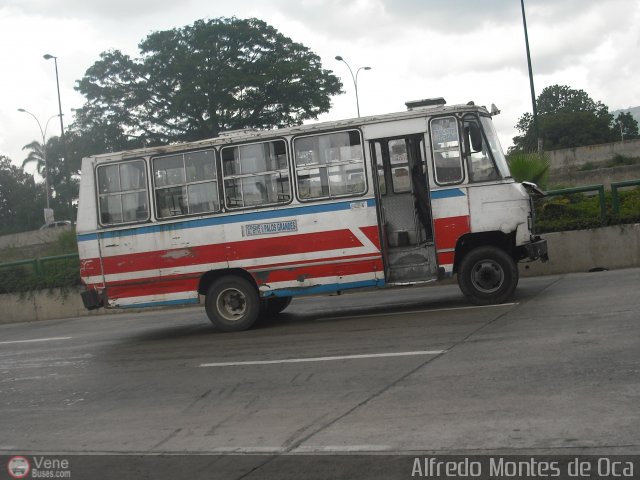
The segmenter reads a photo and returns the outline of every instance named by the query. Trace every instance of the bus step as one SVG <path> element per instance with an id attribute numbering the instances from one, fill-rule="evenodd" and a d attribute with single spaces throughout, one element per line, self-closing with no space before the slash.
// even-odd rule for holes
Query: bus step
<path id="1" fill-rule="evenodd" d="M 427 261 L 420 263 L 414 263 L 399 265 L 392 265 L 388 271 L 388 282 L 408 282 L 422 280 L 430 278 L 432 275 L 432 269 Z"/>
<path id="2" fill-rule="evenodd" d="M 416 247 L 407 247 L 403 248 L 399 248 L 388 251 L 388 259 L 389 265 L 393 267 L 398 266 L 422 264 L 429 264 L 429 257 L 427 252 L 424 248 Z"/>

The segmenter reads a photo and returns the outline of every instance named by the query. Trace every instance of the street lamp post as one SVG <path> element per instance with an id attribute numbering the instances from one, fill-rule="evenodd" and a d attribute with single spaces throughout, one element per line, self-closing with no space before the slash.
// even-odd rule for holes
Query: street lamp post
<path id="1" fill-rule="evenodd" d="M 342 56 L 336 56 L 335 58 L 336 60 L 344 62 L 347 66 L 350 72 L 354 85 L 356 98 L 357 110 L 358 117 L 360 117 L 359 103 L 358 90 L 357 81 L 358 75 L 361 70 L 371 70 L 371 67 L 366 66 L 358 68 L 356 72 L 355 77 L 352 70 L 349 64 L 344 60 Z"/>
<path id="2" fill-rule="evenodd" d="M 618 126 L 619 125 L 621 136 L 621 142 L 624 143 L 624 139 L 623 126 L 621 121 L 619 119 L 617 122 Z"/>
<path id="3" fill-rule="evenodd" d="M 63 116 L 62 112 L 60 92 L 58 72 L 57 61 L 57 57 L 49 54 L 42 55 L 45 60 L 55 59 L 54 60 L 56 77 L 57 91 L 58 100 L 59 108 L 60 126 L 61 132 L 61 139 L 64 146 L 65 144 L 64 137 Z"/>
<path id="4" fill-rule="evenodd" d="M 18 110 L 20 112 L 29 114 L 37 123 L 41 134 L 42 140 L 44 167 L 45 173 L 44 177 L 45 181 L 46 199 L 46 208 L 50 210 L 50 203 L 49 180 L 49 174 L 47 158 L 46 145 L 46 133 L 50 120 L 60 115 L 54 115 L 49 118 L 46 123 L 44 130 L 42 127 L 40 122 L 36 116 L 32 113 L 20 107 Z"/>
<path id="5" fill-rule="evenodd" d="M 542 154 L 542 143 L 539 134 L 539 130 L 534 83 L 529 44 L 525 11 L 524 0 L 521 0 L 521 4 L 525 41 L 530 85 L 532 104 L 534 126 L 539 154 Z"/>

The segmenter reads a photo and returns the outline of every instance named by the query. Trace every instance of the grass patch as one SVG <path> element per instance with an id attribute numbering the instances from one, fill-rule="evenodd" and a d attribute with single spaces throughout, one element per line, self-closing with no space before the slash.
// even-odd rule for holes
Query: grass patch
<path id="1" fill-rule="evenodd" d="M 640 162 L 640 158 L 635 157 L 631 157 L 621 154 L 615 154 L 610 161 L 606 164 L 607 168 L 611 168 L 621 166 L 625 166 L 634 165 Z"/>
<path id="2" fill-rule="evenodd" d="M 587 162 L 578 169 L 578 171 L 589 171 L 606 168 L 612 168 L 626 166 L 635 165 L 640 163 L 640 158 L 636 157 L 631 157 L 621 154 L 615 154 L 610 160 L 605 163 L 601 164 L 595 164 L 592 162 Z"/>

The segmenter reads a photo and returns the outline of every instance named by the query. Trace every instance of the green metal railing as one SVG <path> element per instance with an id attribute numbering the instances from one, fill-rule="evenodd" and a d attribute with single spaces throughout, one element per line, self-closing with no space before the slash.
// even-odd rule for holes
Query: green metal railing
<path id="1" fill-rule="evenodd" d="M 620 205 L 619 189 L 622 188 L 632 186 L 640 186 L 640 180 L 632 180 L 628 181 L 617 182 L 611 183 L 612 201 L 612 212 L 614 217 L 619 217 Z"/>
<path id="2" fill-rule="evenodd" d="M 49 263 L 57 261 L 71 259 L 75 259 L 79 258 L 78 253 L 68 254 L 46 257 L 29 259 L 10 262 L 0 264 L 0 269 L 5 268 L 9 268 L 23 266 L 31 266 L 34 272 L 39 275 L 43 273 L 46 265 Z"/>
<path id="3" fill-rule="evenodd" d="M 607 208 L 605 194 L 604 185 L 589 185 L 591 186 L 578 187 L 563 189 L 547 191 L 544 197 L 546 197 L 579 193 L 597 192 L 599 197 L 600 215 L 600 220 L 603 226 L 607 224 Z M 640 183 L 639 179 L 638 183 Z"/>

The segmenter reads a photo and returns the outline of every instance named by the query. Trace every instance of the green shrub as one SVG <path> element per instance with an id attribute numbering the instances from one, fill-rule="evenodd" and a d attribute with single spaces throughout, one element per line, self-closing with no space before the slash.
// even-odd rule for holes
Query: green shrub
<path id="1" fill-rule="evenodd" d="M 591 162 L 586 162 L 585 164 L 581 166 L 578 170 L 581 171 L 589 171 L 594 170 L 598 168 L 596 165 Z"/>
<path id="2" fill-rule="evenodd" d="M 619 191 L 619 197 L 620 201 L 619 208 L 619 213 L 618 217 L 612 220 L 622 223 L 633 223 L 640 222 L 640 187 L 634 188 L 636 189 L 625 191 Z M 610 215 L 614 215 L 612 211 Z"/>
<path id="3" fill-rule="evenodd" d="M 640 159 L 631 157 L 621 154 L 615 154 L 612 158 L 606 165 L 608 167 L 624 166 L 631 165 L 638 163 Z"/>
<path id="4" fill-rule="evenodd" d="M 35 271 L 33 264 L 21 265 L 17 266 L 0 268 L 0 294 L 7 293 L 15 293 L 58 288 L 67 289 L 81 284 L 79 272 L 79 260 L 76 258 L 67 258 L 63 259 L 49 260 L 42 263 L 40 271 Z"/>
<path id="5" fill-rule="evenodd" d="M 541 233 L 595 228 L 602 227 L 599 197 L 595 195 L 587 195 L 583 193 L 563 195 L 541 198 L 536 201 L 536 232 Z M 620 192 L 620 212 L 617 218 L 613 218 L 612 207 L 612 200 L 610 191 L 605 193 L 605 199 L 607 207 L 607 224 L 633 223 L 640 222 L 640 187 L 631 190 Z"/>

